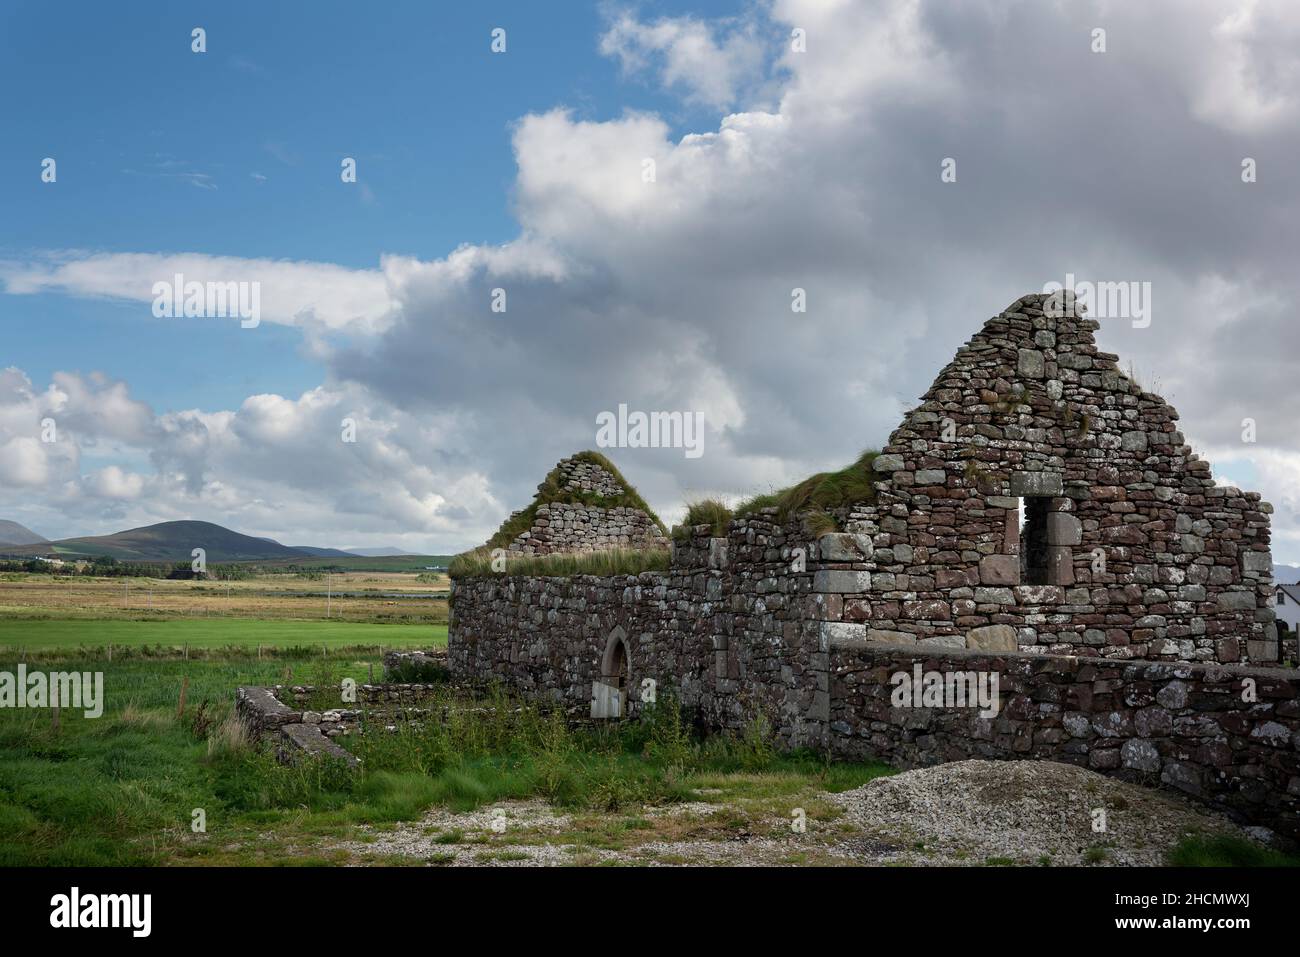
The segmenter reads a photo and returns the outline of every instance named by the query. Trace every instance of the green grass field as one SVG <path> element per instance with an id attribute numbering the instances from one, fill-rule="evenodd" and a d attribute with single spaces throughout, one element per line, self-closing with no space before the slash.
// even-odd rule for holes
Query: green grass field
<path id="1" fill-rule="evenodd" d="M 147 622 L 119 620 L 0 620 L 0 654 L 21 649 L 29 651 L 69 651 L 79 648 L 102 648 L 109 645 L 120 648 L 151 646 L 200 649 L 231 648 L 288 648 L 292 647 L 341 649 L 351 647 L 427 647 L 447 645 L 446 625 L 390 625 L 328 621 L 201 618 Z"/>
<path id="2" fill-rule="evenodd" d="M 236 785 L 222 773 L 230 767 L 211 760 L 205 735 L 175 716 L 183 679 L 189 678 L 187 715 L 200 708 L 218 720 L 230 712 L 235 688 L 242 684 L 271 684 L 287 680 L 334 683 L 343 677 L 366 678 L 364 664 L 332 658 L 300 661 L 204 661 L 69 661 L 74 668 L 104 671 L 105 715 L 92 720 L 73 710 L 63 711 L 58 729 L 53 728 L 49 710 L 0 709 L 0 865 L 137 865 L 173 862 L 192 836 L 189 825 L 192 809 L 203 808 L 211 817 L 211 830 L 222 834 L 252 822 L 223 789 Z M 13 670 L 13 657 L 0 654 L 0 668 Z M 275 768 L 263 767 L 258 770 L 272 776 Z"/>
<path id="3" fill-rule="evenodd" d="M 880 765 L 826 763 L 815 755 L 779 756 L 757 737 L 696 742 L 674 707 L 647 724 L 633 723 L 602 733 L 575 731 L 528 708 L 498 700 L 490 718 L 471 712 L 390 735 L 379 731 L 343 742 L 363 757 L 363 769 L 353 773 L 313 762 L 287 767 L 227 734 L 234 691 L 239 684 L 305 683 L 334 688 L 345 676 L 364 681 L 374 659 L 333 654 L 325 657 L 227 660 L 69 660 L 77 669 L 104 671 L 104 714 L 96 719 L 65 709 L 56 725 L 49 710 L 0 709 L 0 866 L 203 865 L 374 863 L 426 864 L 421 860 L 359 857 L 338 849 L 337 842 L 358 836 L 357 824 L 391 828 L 393 822 L 415 820 L 434 804 L 465 811 L 499 800 L 541 797 L 580 816 L 568 841 L 606 847 L 612 830 L 628 840 L 620 821 L 643 806 L 701 799 L 754 801 L 753 816 L 735 809 L 700 826 L 747 831 L 758 824 L 787 832 L 792 807 L 804 807 L 813 821 L 835 813 L 816 797 L 820 791 L 848 789 L 890 770 Z M 206 831 L 196 834 L 191 827 L 196 808 L 206 816 Z M 181 686 L 188 679 L 185 717 L 176 716 Z M 0 654 L 0 669 L 13 669 L 13 659 Z"/>

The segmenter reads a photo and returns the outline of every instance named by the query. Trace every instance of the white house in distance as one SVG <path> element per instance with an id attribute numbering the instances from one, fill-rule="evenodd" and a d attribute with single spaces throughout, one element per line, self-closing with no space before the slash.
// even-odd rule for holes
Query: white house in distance
<path id="1" fill-rule="evenodd" d="M 1300 620 L 1300 584 L 1289 585 L 1277 584 L 1275 588 L 1275 608 L 1278 625 L 1285 625 L 1288 631 L 1295 631 Z"/>

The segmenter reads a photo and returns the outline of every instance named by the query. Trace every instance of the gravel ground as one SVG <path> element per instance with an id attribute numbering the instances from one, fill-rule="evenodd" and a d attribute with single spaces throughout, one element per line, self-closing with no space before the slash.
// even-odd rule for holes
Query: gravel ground
<path id="1" fill-rule="evenodd" d="M 1165 853 L 1191 832 L 1248 835 L 1223 818 L 1166 793 L 1118 781 L 1078 767 L 1054 762 L 1001 762 L 970 760 L 936 766 L 874 780 L 857 789 L 829 796 L 866 835 L 902 848 L 886 856 L 890 861 L 908 864 L 984 864 L 990 861 L 1022 864 L 1049 863 L 1060 866 L 1093 863 L 1127 866 L 1152 866 L 1164 863 Z M 1094 811 L 1105 810 L 1105 831 L 1094 831 Z"/>
<path id="2" fill-rule="evenodd" d="M 357 828 L 366 838 L 334 845 L 360 857 L 379 855 L 444 866 L 540 866 L 601 864 L 763 866 L 799 863 L 920 866 L 985 864 L 1143 866 L 1164 864 L 1167 851 L 1190 833 L 1218 833 L 1253 837 L 1223 818 L 1173 795 L 1110 779 L 1084 769 L 1053 762 L 962 761 L 880 778 L 852 791 L 818 796 L 843 810 L 843 816 L 831 822 L 809 822 L 806 835 L 788 832 L 788 818 L 750 821 L 722 838 L 701 833 L 693 840 L 665 840 L 652 832 L 620 849 L 605 848 L 597 842 L 570 843 L 576 820 L 541 801 L 504 802 L 461 815 L 436 807 L 417 822 L 390 829 Z M 704 823 L 730 806 L 701 801 L 641 809 L 640 816 L 651 822 L 665 818 Z M 1095 811 L 1105 810 L 1104 830 L 1094 830 Z"/>

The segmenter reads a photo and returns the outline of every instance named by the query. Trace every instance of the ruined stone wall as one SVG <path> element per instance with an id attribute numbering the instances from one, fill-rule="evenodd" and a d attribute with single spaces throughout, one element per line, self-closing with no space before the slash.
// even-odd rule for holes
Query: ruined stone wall
<path id="1" fill-rule="evenodd" d="M 1129 662 L 1013 653 L 927 652 L 880 647 L 832 648 L 828 748 L 840 757 L 881 759 L 904 768 L 965 759 L 1045 759 L 1071 763 L 1137 783 L 1170 786 L 1248 821 L 1300 838 L 1300 676 L 1293 670 L 1211 665 Z M 890 679 L 898 673 L 913 674 L 918 664 L 923 672 L 997 674 L 1001 705 L 996 717 L 981 718 L 976 708 L 898 707 L 890 698 L 899 684 Z"/>
<path id="2" fill-rule="evenodd" d="M 339 709 L 322 712 L 295 710 L 282 702 L 281 697 L 291 698 L 297 705 L 314 690 L 305 685 L 288 688 L 281 686 L 267 687 L 241 686 L 236 689 L 236 713 L 255 742 L 267 739 L 275 743 L 278 757 L 283 761 L 293 761 L 303 756 L 324 757 L 339 761 L 351 769 L 360 766 L 357 759 L 331 739 L 348 732 L 349 727 L 355 725 L 359 716 L 356 711 Z"/>
<path id="3" fill-rule="evenodd" d="M 560 473 L 560 485 L 563 490 L 608 497 L 616 497 L 625 491 L 617 477 L 596 463 L 575 457 L 571 457 L 558 463 L 557 468 Z"/>
<path id="4" fill-rule="evenodd" d="M 1116 368 L 1116 356 L 1096 350 L 1094 320 L 1049 315 L 1042 295 L 1030 295 L 992 319 L 959 351 L 874 461 L 881 478 L 876 504 L 853 509 L 845 528 L 867 543 L 860 561 L 842 567 L 869 574 L 835 579 L 845 617 L 867 641 L 967 647 L 971 631 L 997 625 L 1013 630 L 1019 647 L 1108 657 L 1273 662 L 1278 658 L 1272 599 L 1268 506 L 1257 494 L 1219 486 L 1176 428 L 1177 412 L 1162 399 L 1143 390 Z M 1039 583 L 1031 583 L 1019 536 L 1020 499 L 1043 512 L 1043 546 L 1035 556 Z M 984 631 L 1001 643 L 1007 630 Z"/>
<path id="5" fill-rule="evenodd" d="M 571 503 L 552 502 L 539 505 L 530 528 L 517 536 L 507 547 L 508 552 L 525 555 L 541 555 L 561 553 L 582 553 L 619 548 L 640 549 L 669 547 L 668 537 L 652 516 L 638 508 L 622 506 L 609 507 L 592 500 L 602 498 L 614 500 L 628 492 L 616 476 L 596 463 L 572 456 L 556 465 L 559 490 L 579 500 Z M 547 490 L 544 482 L 538 493 Z"/>
<path id="6" fill-rule="evenodd" d="M 625 507 L 606 508 L 592 505 L 549 503 L 538 507 L 532 528 L 518 536 L 507 548 L 512 553 L 535 555 L 558 553 L 583 553 L 618 548 L 644 549 L 669 547 L 668 538 L 650 516 L 640 509 Z"/>
<path id="7" fill-rule="evenodd" d="M 760 714 L 769 721 L 782 747 L 810 746 L 845 759 L 875 758 L 906 767 L 967 758 L 1060 760 L 1140 783 L 1176 788 L 1249 821 L 1300 837 L 1300 675 L 1293 670 L 1034 654 L 1012 650 L 995 624 L 965 636 L 984 651 L 947 648 L 937 640 L 926 648 L 881 645 L 846 620 L 861 600 L 834 591 L 861 561 L 862 540 L 848 532 L 811 541 L 760 518 L 735 523 L 728 539 L 710 538 L 706 527 L 675 547 L 674 571 L 633 576 L 562 578 L 494 577 L 455 579 L 448 663 L 455 680 L 499 683 L 513 692 L 582 712 L 588 707 L 611 641 L 626 640 L 628 712 L 637 715 L 645 678 L 676 696 L 705 729 L 740 730 Z M 997 673 L 1000 693 L 998 715 L 981 719 L 974 709 L 894 707 L 890 675 L 920 664 L 924 671 Z M 1247 678 L 1254 682 L 1253 698 L 1243 696 Z"/>
<path id="8" fill-rule="evenodd" d="M 815 538 L 797 521 L 781 525 L 774 509 L 732 522 L 724 538 L 701 526 L 674 543 L 671 571 L 630 577 L 529 578 L 500 576 L 453 579 L 448 665 L 457 681 L 498 681 L 513 691 L 578 707 L 598 696 L 613 646 L 625 646 L 627 713 L 637 713 L 644 680 L 668 689 L 708 727 L 737 729 L 762 714 L 783 743 L 916 763 L 970 755 L 1052 757 L 1123 775 L 1142 774 L 1226 805 L 1295 818 L 1296 678 L 1270 679 L 1266 705 L 1233 701 L 1221 666 L 1172 666 L 1158 662 L 1272 663 L 1278 659 L 1269 545 L 1269 506 L 1256 494 L 1219 486 L 1179 433 L 1174 408 L 1128 379 L 1093 342 L 1097 322 L 1069 315 L 1054 318 L 1041 295 L 1030 295 L 993 318 L 958 353 L 875 459 L 877 501 L 840 510 L 841 530 Z M 984 653 L 1016 691 L 997 729 L 963 725 L 961 713 L 933 717 L 932 733 L 890 723 L 862 675 L 913 655 Z M 1018 521 L 1023 502 L 1034 533 L 1023 539 Z M 1021 656 L 1017 650 L 1078 657 Z"/>
<path id="9" fill-rule="evenodd" d="M 520 693 L 574 707 L 590 703 L 595 682 L 604 679 L 603 662 L 617 631 L 626 643 L 628 714 L 640 711 L 644 679 L 652 679 L 658 692 L 671 691 L 708 726 L 738 729 L 761 714 L 785 743 L 804 743 L 819 738 L 826 707 L 825 690 L 807 678 L 819 653 L 820 624 L 808 611 L 818 600 L 811 590 L 812 570 L 791 574 L 793 540 L 772 521 L 735 522 L 728 538 L 710 538 L 707 526 L 675 544 L 673 571 L 632 576 L 553 578 L 508 576 L 453 579 L 448 664 L 455 680 L 499 683 Z"/>

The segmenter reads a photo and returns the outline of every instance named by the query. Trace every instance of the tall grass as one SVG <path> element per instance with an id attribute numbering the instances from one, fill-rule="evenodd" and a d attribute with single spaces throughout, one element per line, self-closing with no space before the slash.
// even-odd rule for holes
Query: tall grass
<path id="1" fill-rule="evenodd" d="M 634 575 L 649 571 L 668 571 L 670 564 L 670 552 L 666 549 L 613 549 L 596 552 L 541 555 L 507 555 L 504 560 L 504 571 L 495 570 L 491 549 L 484 547 L 457 556 L 452 560 L 449 570 L 450 577 L 480 577 L 511 575 L 552 577 Z"/>
<path id="2" fill-rule="evenodd" d="M 251 730 L 245 721 L 232 711 L 216 726 L 207 739 L 207 756 L 211 759 L 215 758 L 219 759 L 239 755 L 248 751 L 252 746 Z"/>
<path id="3" fill-rule="evenodd" d="M 732 511 L 723 500 L 712 498 L 706 498 L 689 504 L 682 524 L 679 529 L 688 530 L 694 527 L 704 525 L 710 525 L 713 537 L 723 537 L 727 535 L 729 523 L 733 517 Z"/>

